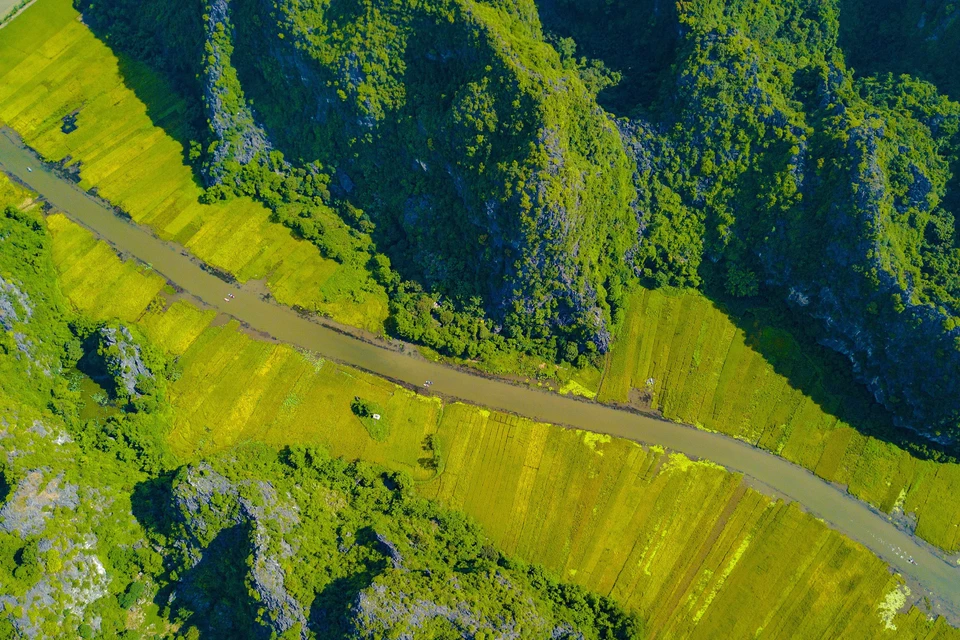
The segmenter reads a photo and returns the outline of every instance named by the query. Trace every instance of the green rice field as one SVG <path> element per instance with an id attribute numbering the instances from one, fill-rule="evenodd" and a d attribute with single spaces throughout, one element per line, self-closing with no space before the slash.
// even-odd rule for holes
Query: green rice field
<path id="1" fill-rule="evenodd" d="M 423 494 L 477 519 L 502 549 L 607 595 L 642 613 L 652 637 L 705 638 L 754 636 L 948 638 L 958 634 L 942 620 L 905 605 L 907 587 L 877 557 L 793 505 L 764 496 L 747 487 L 742 478 L 715 465 L 610 437 L 555 427 L 458 403 L 446 405 L 347 367 L 249 336 L 239 326 L 184 302 L 166 300 L 156 274 L 132 267 L 111 252 L 97 253 L 90 233 L 60 216 L 49 217 L 56 263 L 62 274 L 80 273 L 95 260 L 101 277 L 94 279 L 63 278 L 63 290 L 76 307 L 87 312 L 121 277 L 140 281 L 127 283 L 135 291 L 156 291 L 152 300 L 118 307 L 170 356 L 179 356 L 184 375 L 169 390 L 176 411 L 169 442 L 185 459 L 251 439 L 275 444 L 320 443 L 337 455 L 368 460 L 411 473 Z M 387 442 L 375 442 L 349 407 L 355 395 L 383 407 L 392 421 Z"/>
<path id="2" fill-rule="evenodd" d="M 79 170 L 80 187 L 93 190 L 131 215 L 137 222 L 151 226 L 161 237 L 181 243 L 206 263 L 235 275 L 240 281 L 266 279 L 269 290 L 278 301 L 316 311 L 343 323 L 379 332 L 387 313 L 386 293 L 363 270 L 323 258 L 311 243 L 294 238 L 284 226 L 271 222 L 268 209 L 246 198 L 211 205 L 199 203 L 201 188 L 191 168 L 185 163 L 183 145 L 172 135 L 182 131 L 185 105 L 174 90 L 144 67 L 128 60 L 121 60 L 87 28 L 68 0 L 39 0 L 5 28 L 0 39 L 0 121 L 14 129 L 45 158 Z M 63 117 L 76 113 L 76 131 L 63 133 Z"/>
<path id="3" fill-rule="evenodd" d="M 952 498 L 960 493 L 960 465 L 921 460 L 893 444 L 865 435 L 835 416 L 843 398 L 829 394 L 830 384 L 813 364 L 806 360 L 790 334 L 770 328 L 759 328 L 759 343 L 750 343 L 745 332 L 711 302 L 698 293 L 643 290 L 633 296 L 625 322 L 611 352 L 598 397 L 601 401 L 625 404 L 640 400 L 670 419 L 731 435 L 772 451 L 811 470 L 824 479 L 846 486 L 852 494 L 888 513 L 915 514 L 917 535 L 950 552 L 960 551 L 960 502 Z M 791 384 L 791 378 L 818 389 L 819 403 Z M 776 370 L 771 358 L 760 351 L 776 355 Z"/>

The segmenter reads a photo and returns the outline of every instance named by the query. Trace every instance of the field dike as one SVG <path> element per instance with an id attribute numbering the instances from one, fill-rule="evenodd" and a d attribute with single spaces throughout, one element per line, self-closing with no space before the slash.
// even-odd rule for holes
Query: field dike
<path id="1" fill-rule="evenodd" d="M 168 391 L 177 413 L 168 439 L 184 460 L 253 439 L 279 445 L 306 442 L 325 445 L 336 455 L 369 460 L 412 473 L 422 494 L 473 516 L 504 551 L 541 564 L 565 578 L 614 598 L 642 614 L 653 637 L 877 637 L 934 638 L 960 636 L 946 621 L 910 604 L 909 587 L 876 556 L 797 507 L 752 490 L 741 477 L 713 464 L 607 436 L 561 428 L 460 403 L 446 404 L 306 352 L 252 337 L 236 323 L 177 298 L 156 273 L 122 260 L 84 229 L 58 214 L 47 217 L 64 292 L 78 309 L 100 319 L 120 313 L 183 365 L 183 375 Z M 391 420 L 387 441 L 375 442 L 349 407 L 355 395 L 379 404 Z M 108 301 L 120 284 L 136 294 L 113 308 Z M 98 277 L 76 277 L 94 268 Z"/>
<path id="2" fill-rule="evenodd" d="M 810 470 L 825 480 L 847 487 L 851 494 L 887 513 L 904 528 L 951 554 L 960 548 L 960 469 L 960 465 L 919 459 L 896 445 L 862 433 L 836 416 L 845 399 L 829 392 L 830 385 L 816 365 L 804 357 L 798 344 L 787 332 L 758 324 L 750 336 L 725 313 L 699 293 L 644 290 L 631 298 L 626 320 L 610 354 L 598 399 L 607 403 L 640 405 L 669 419 L 732 436 L 772 452 Z M 797 387 L 815 390 L 818 401 Z"/>
<path id="3" fill-rule="evenodd" d="M 323 258 L 313 244 L 295 238 L 287 228 L 271 221 L 268 209 L 244 197 L 225 203 L 201 204 L 201 188 L 191 167 L 185 163 L 184 145 L 172 134 L 183 134 L 185 105 L 175 91 L 143 65 L 118 57 L 89 31 L 68 0 L 39 0 L 4 28 L 0 42 L 0 120 L 15 130 L 48 161 L 59 163 L 76 176 L 79 185 L 100 195 L 164 238 L 182 244 L 207 264 L 235 276 L 240 281 L 266 279 L 271 296 L 283 304 L 312 310 L 342 323 L 380 333 L 387 313 L 386 293 L 364 271 Z"/>

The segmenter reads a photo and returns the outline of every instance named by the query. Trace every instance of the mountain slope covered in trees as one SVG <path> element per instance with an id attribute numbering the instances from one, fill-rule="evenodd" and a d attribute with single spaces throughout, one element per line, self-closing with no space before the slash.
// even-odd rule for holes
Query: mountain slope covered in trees
<path id="1" fill-rule="evenodd" d="M 11 205 L 24 195 L 0 176 L 0 197 L 14 196 L 0 214 L 0 470 L 0 638 L 118 637 L 239 638 L 380 638 L 403 633 L 424 637 L 478 637 L 633 638 L 643 635 L 638 621 L 609 599 L 557 581 L 538 569 L 502 556 L 469 519 L 416 496 L 411 478 L 364 462 L 346 463 L 313 446 L 282 450 L 254 444 L 186 463 L 168 451 L 166 437 L 174 410 L 166 399 L 167 384 L 180 376 L 179 364 L 146 341 L 135 326 L 91 321 L 71 311 L 58 286 L 47 229 L 37 209 L 22 211 Z"/>
<path id="2" fill-rule="evenodd" d="M 868 6 L 852 2 L 742 0 L 737 2 L 450 0 L 444 2 L 207 0 L 173 15 L 158 2 L 77 2 L 87 19 L 108 41 L 175 74 L 204 110 L 191 153 L 213 199 L 249 193 L 269 205 L 276 217 L 338 260 L 365 263 L 391 293 L 391 329 L 451 356 L 482 359 L 499 350 L 516 350 L 581 365 L 607 350 L 626 290 L 634 283 L 702 287 L 711 295 L 766 298 L 808 319 L 820 342 L 846 355 L 858 376 L 903 425 L 947 444 L 956 440 L 960 412 L 960 251 L 956 229 L 960 111 L 947 58 L 955 28 L 953 3 L 924 3 L 922 34 L 906 33 L 916 64 L 886 68 L 882 54 L 869 55 L 868 33 L 850 27 Z M 887 18 L 882 33 L 894 34 L 918 12 L 908 8 Z M 852 72 L 849 57 L 872 74 Z"/>

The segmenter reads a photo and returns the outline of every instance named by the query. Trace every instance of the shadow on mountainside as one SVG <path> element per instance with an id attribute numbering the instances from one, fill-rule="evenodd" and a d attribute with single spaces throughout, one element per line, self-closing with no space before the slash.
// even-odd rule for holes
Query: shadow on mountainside
<path id="1" fill-rule="evenodd" d="M 676 60 L 680 39 L 680 26 L 677 18 L 675 2 L 667 0 L 536 0 L 542 23 L 547 32 L 562 38 L 571 38 L 577 43 L 576 56 L 600 60 L 612 71 L 620 73 L 622 77 L 619 83 L 600 92 L 596 100 L 606 110 L 618 117 L 630 117 L 652 110 L 659 99 L 664 78 Z"/>
<path id="2" fill-rule="evenodd" d="M 252 528 L 250 522 L 242 522 L 225 528 L 202 550 L 200 560 L 193 566 L 176 577 L 170 576 L 171 581 L 159 590 L 153 601 L 159 607 L 171 607 L 172 617 L 183 621 L 183 630 L 195 627 L 201 639 L 222 639 L 252 638 L 262 636 L 254 631 L 258 605 L 247 586 L 248 562 L 252 546 Z M 139 523 L 153 536 L 169 541 L 174 532 L 173 482 L 176 470 L 136 484 L 131 498 L 132 512 Z M 167 570 L 176 568 L 168 565 Z"/>
<path id="3" fill-rule="evenodd" d="M 202 188 L 203 180 L 198 164 L 189 162 L 190 142 L 203 140 L 202 128 L 204 124 L 202 103 L 190 93 L 178 89 L 172 81 L 142 62 L 133 59 L 123 53 L 115 52 L 118 57 L 118 69 L 125 86 L 133 92 L 146 108 L 146 112 L 152 123 L 181 145 L 184 163 L 191 166 L 196 184 Z"/>
<path id="4" fill-rule="evenodd" d="M 11 491 L 12 488 L 7 479 L 4 466 L 0 466 L 0 505 L 4 504 Z"/>
<path id="5" fill-rule="evenodd" d="M 308 618 L 308 627 L 317 633 L 317 638 L 343 638 L 350 632 L 354 606 L 361 592 L 371 586 L 376 578 L 387 566 L 387 560 L 381 551 L 376 533 L 370 526 L 359 528 L 353 542 L 341 544 L 357 545 L 368 548 L 373 552 L 363 564 L 364 568 L 347 576 L 334 579 L 317 594 L 311 606 Z"/>
<path id="6" fill-rule="evenodd" d="M 116 24 L 103 25 L 93 16 L 83 13 L 84 23 L 94 36 L 116 55 L 118 73 L 125 87 L 130 90 L 145 107 L 146 113 L 153 125 L 161 129 L 181 146 L 184 163 L 192 166 L 195 183 L 202 188 L 203 180 L 197 165 L 188 161 L 191 142 L 204 140 L 203 131 L 206 125 L 196 78 L 184 71 L 166 72 L 158 66 L 157 54 L 144 44 L 145 40 L 133 37 L 130 32 L 136 28 L 122 29 L 120 33 L 112 34 L 109 29 Z M 119 19 L 113 16 L 117 24 L 121 24 Z"/>
<path id="7" fill-rule="evenodd" d="M 956 101 L 960 99 L 960 68 L 951 60 L 960 48 L 960 7 L 947 0 L 840 0 L 840 44 L 846 55 L 848 63 L 861 75 L 892 73 L 896 75 L 909 74 L 935 84 L 940 91 Z"/>
<path id="8" fill-rule="evenodd" d="M 846 358 L 818 344 L 817 329 L 810 323 L 802 321 L 780 302 L 762 306 L 732 299 L 708 286 L 705 292 L 708 298 L 724 311 L 745 334 L 749 345 L 763 356 L 779 375 L 786 377 L 790 385 L 815 401 L 823 410 L 862 433 L 893 444 L 922 459 L 956 460 L 960 451 L 927 441 L 913 432 L 894 426 L 891 416 L 856 379 Z M 578 54 L 602 60 L 609 68 L 624 74 L 620 85 L 606 89 L 597 99 L 603 107 L 617 116 L 627 116 L 654 110 L 661 96 L 665 79 L 677 57 L 680 35 L 674 3 L 663 0 L 638 0 L 636 5 L 627 0 L 577 2 L 573 0 L 537 0 L 545 30 L 576 40 Z M 179 87 L 149 65 L 117 51 L 122 82 L 142 101 L 152 122 L 181 144 L 186 161 L 191 141 L 202 139 L 203 113 L 199 90 L 189 84 Z M 104 30 L 92 26 L 94 34 L 112 48 Z M 146 518 L 152 517 L 147 506 L 134 504 Z M 960 18 L 950 25 L 950 35 L 960 30 Z M 196 167 L 193 176 L 199 186 L 204 182 Z M 960 201 L 960 187 L 950 191 L 955 201 Z M 960 171 L 956 171 L 953 183 L 960 184 Z M 954 68 L 944 72 L 958 74 Z M 845 7 L 855 0 L 845 0 Z"/>
<path id="9" fill-rule="evenodd" d="M 892 414 L 876 400 L 864 384 L 857 379 L 847 358 L 819 343 L 821 337 L 816 326 L 777 300 L 755 298 L 748 301 L 734 298 L 707 284 L 704 295 L 744 333 L 747 346 L 759 353 L 790 386 L 815 402 L 820 409 L 863 434 L 897 446 L 919 459 L 943 462 L 957 462 L 960 457 L 959 447 L 943 445 L 927 439 L 915 432 L 895 425 Z"/>
<path id="10" fill-rule="evenodd" d="M 252 533 L 250 523 L 242 523 L 223 529 L 204 551 L 200 561 L 181 576 L 176 588 L 176 598 L 172 608 L 175 616 L 185 620 L 185 626 L 195 626 L 203 639 L 225 639 L 266 637 L 261 628 L 259 634 L 254 632 L 258 606 L 246 583 Z"/>

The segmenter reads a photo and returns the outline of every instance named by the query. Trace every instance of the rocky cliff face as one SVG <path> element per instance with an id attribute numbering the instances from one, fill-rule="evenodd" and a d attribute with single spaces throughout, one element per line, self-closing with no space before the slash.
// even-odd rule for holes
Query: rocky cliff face
<path id="1" fill-rule="evenodd" d="M 772 251 L 767 261 L 770 280 L 787 292 L 787 299 L 795 308 L 816 318 L 823 328 L 823 344 L 847 356 L 856 372 L 881 404 L 890 409 L 900 424 L 947 444 L 955 441 L 960 420 L 960 405 L 946 400 L 960 392 L 960 381 L 952 372 L 960 371 L 960 331 L 951 320 L 957 311 L 924 296 L 919 268 L 896 245 L 897 235 L 924 231 L 925 222 L 915 221 L 929 215 L 939 199 L 929 170 L 915 154 L 909 154 L 903 134 L 885 123 L 890 115 L 870 105 L 854 104 L 835 92 L 842 77 L 837 72 L 826 77 L 819 100 L 837 120 L 837 128 L 846 132 L 846 143 L 838 139 L 833 149 L 821 150 L 840 160 L 832 171 L 813 178 L 804 196 L 811 202 L 818 201 L 817 189 L 829 189 L 831 204 L 820 211 L 819 220 L 825 227 L 826 242 L 815 254 L 817 263 L 801 258 L 796 250 Z M 889 160 L 891 152 L 903 154 L 910 177 L 910 188 L 897 197 Z M 785 220 L 785 238 L 801 231 Z"/>
<path id="2" fill-rule="evenodd" d="M 31 320 L 33 313 L 33 307 L 29 295 L 23 291 L 13 282 L 5 280 L 0 276 L 0 328 L 12 337 L 15 348 L 19 352 L 19 356 L 49 374 L 50 370 L 49 365 L 43 363 L 36 352 L 35 343 L 29 336 L 25 328 Z"/>
<path id="3" fill-rule="evenodd" d="M 212 4 L 208 21 L 207 108 L 216 144 L 209 172 L 210 180 L 219 182 L 232 166 L 266 161 L 271 146 L 304 163 L 318 161 L 333 178 L 334 194 L 355 204 L 375 223 L 377 250 L 387 254 L 401 274 L 438 294 L 465 301 L 477 295 L 497 324 L 540 335 L 552 329 L 566 331 L 604 351 L 609 343 L 610 275 L 620 282 L 629 275 L 621 259 L 632 243 L 636 223 L 628 204 L 634 199 L 629 164 L 612 123 L 596 105 L 576 72 L 565 68 L 544 40 L 531 3 L 516 11 L 457 2 L 429 5 L 386 2 L 367 13 L 307 3 L 237 0 Z M 278 32 L 263 29 L 264 20 L 278 25 Z"/>
<path id="4" fill-rule="evenodd" d="M 732 28 L 714 29 L 708 10 L 680 17 L 686 29 L 673 86 L 662 108 L 663 122 L 655 127 L 638 120 L 621 125 L 623 138 L 636 159 L 643 236 L 634 260 L 649 278 L 663 268 L 683 283 L 697 282 L 689 270 L 704 258 L 713 273 L 735 268 L 756 274 L 757 280 L 818 326 L 821 343 L 847 356 L 856 374 L 900 424 L 946 444 L 955 441 L 960 423 L 960 404 L 947 400 L 960 392 L 960 339 L 955 298 L 943 285 L 927 252 L 951 253 L 955 248 L 931 245 L 931 230 L 953 219 L 942 207 L 950 193 L 948 165 L 956 158 L 958 106 L 941 98 L 931 86 L 909 80 L 856 81 L 844 66 L 836 45 L 836 25 L 820 18 L 809 23 L 819 30 L 816 37 L 772 36 L 750 18 Z M 793 69 L 793 81 L 779 79 L 777 69 Z M 689 231 L 700 234 L 702 244 L 688 241 Z M 810 67 L 796 69 L 804 54 Z"/>
<path id="5" fill-rule="evenodd" d="M 256 597 L 258 613 L 253 613 L 257 623 L 251 630 L 255 637 L 270 638 L 299 628 L 298 637 L 307 638 L 306 614 L 302 605 L 286 591 L 283 564 L 289 563 L 295 549 L 283 538 L 298 521 L 296 505 L 279 500 L 275 489 L 267 482 L 232 482 L 205 464 L 183 469 L 173 488 L 173 506 L 180 520 L 179 543 L 183 558 L 182 572 L 188 576 L 176 589 L 177 599 L 188 606 L 200 620 L 200 626 L 215 628 L 217 619 L 228 628 L 253 612 L 240 605 L 222 600 L 216 601 L 204 584 L 203 564 L 215 560 L 218 554 L 245 559 L 246 571 L 244 582 Z"/>
<path id="6" fill-rule="evenodd" d="M 6 534 L 14 537 L 22 548 L 16 557 L 18 586 L 7 584 L 0 592 L 0 630 L 6 621 L 19 638 L 51 638 L 77 628 L 78 623 L 87 620 L 92 630 L 98 627 L 94 604 L 107 594 L 111 578 L 104 565 L 105 551 L 89 515 L 96 510 L 111 526 L 116 515 L 107 496 L 67 478 L 64 469 L 35 465 L 40 461 L 63 456 L 69 459 L 77 454 L 76 444 L 60 429 L 48 426 L 37 420 L 29 421 L 0 409 L 0 451 L 5 451 L 5 473 L 16 481 L 0 508 L 0 536 Z"/>
<path id="7" fill-rule="evenodd" d="M 212 158 L 208 165 L 208 179 L 214 184 L 220 183 L 224 178 L 226 162 L 236 166 L 247 165 L 270 149 L 266 134 L 256 122 L 252 111 L 245 101 L 235 70 L 230 62 L 233 49 L 233 28 L 230 17 L 230 0 L 208 0 L 205 7 L 206 60 L 203 69 L 203 98 L 211 133 L 214 139 Z"/>
<path id="8" fill-rule="evenodd" d="M 153 379 L 154 375 L 144 362 L 142 348 L 136 341 L 129 328 L 123 325 L 107 325 L 100 328 L 97 335 L 98 345 L 97 354 L 102 360 L 105 370 L 112 378 L 119 394 L 123 395 L 129 398 L 136 398 L 142 395 L 138 388 L 138 384 L 145 380 Z"/>
<path id="9" fill-rule="evenodd" d="M 358 594 L 351 607 L 352 624 L 351 637 L 372 640 L 399 628 L 404 630 L 397 636 L 398 640 L 412 640 L 442 629 L 452 637 L 475 638 L 481 634 L 504 640 L 519 640 L 523 638 L 548 638 L 552 640 L 584 640 L 584 633 L 569 624 L 559 624 L 543 617 L 531 607 L 519 607 L 510 614 L 492 616 L 471 605 L 464 589 L 456 580 L 437 585 L 439 592 L 424 593 L 423 584 L 403 584 L 413 582 L 415 578 L 391 572 L 380 577 L 369 587 Z M 504 599 L 519 598 L 522 602 L 523 594 L 506 575 L 498 573 L 490 576 Z"/>

